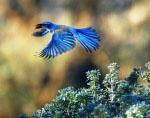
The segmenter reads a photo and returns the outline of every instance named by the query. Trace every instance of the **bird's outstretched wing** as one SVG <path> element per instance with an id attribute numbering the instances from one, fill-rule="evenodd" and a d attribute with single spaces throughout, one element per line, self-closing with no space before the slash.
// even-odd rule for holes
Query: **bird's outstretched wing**
<path id="1" fill-rule="evenodd" d="M 41 30 L 33 33 L 32 35 L 36 37 L 40 37 L 43 36 L 49 32 L 49 30 L 47 29 L 41 29 Z"/>
<path id="2" fill-rule="evenodd" d="M 66 52 L 72 50 L 75 46 L 75 40 L 72 33 L 61 30 L 55 30 L 54 34 L 52 35 L 52 39 L 49 43 L 46 48 L 41 51 L 40 56 L 48 59 L 52 57 L 54 57 Z"/>

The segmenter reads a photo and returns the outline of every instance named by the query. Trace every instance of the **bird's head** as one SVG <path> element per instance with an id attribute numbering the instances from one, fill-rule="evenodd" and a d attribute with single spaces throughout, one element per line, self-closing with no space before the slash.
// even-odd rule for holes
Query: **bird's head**
<path id="1" fill-rule="evenodd" d="M 52 24 L 51 22 L 43 22 L 41 23 L 36 25 L 35 27 L 36 29 L 45 28 L 49 28 L 49 30 Z"/>

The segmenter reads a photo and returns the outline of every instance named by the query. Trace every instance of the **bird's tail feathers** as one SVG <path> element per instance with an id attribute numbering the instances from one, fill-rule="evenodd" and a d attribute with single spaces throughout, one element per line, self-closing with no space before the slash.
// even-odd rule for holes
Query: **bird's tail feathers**
<path id="1" fill-rule="evenodd" d="M 100 37 L 99 37 L 97 32 L 93 29 L 90 27 L 86 28 L 84 28 L 76 29 L 76 37 L 75 35 L 76 38 L 84 49 L 88 52 L 92 52 L 91 49 L 94 49 L 95 50 L 99 48 L 99 46 L 98 42 L 100 42 Z"/>

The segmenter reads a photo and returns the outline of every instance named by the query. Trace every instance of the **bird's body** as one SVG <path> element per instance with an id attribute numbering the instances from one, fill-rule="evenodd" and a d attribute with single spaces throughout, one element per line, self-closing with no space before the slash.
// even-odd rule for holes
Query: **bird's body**
<path id="1" fill-rule="evenodd" d="M 44 22 L 40 24 L 38 24 L 36 25 L 36 29 L 38 29 L 40 28 L 41 30 L 37 32 L 34 32 L 33 35 L 34 36 L 38 37 L 43 36 L 49 32 L 50 32 L 54 35 L 52 35 L 52 39 L 49 43 L 46 48 L 41 51 L 40 56 L 45 58 L 49 58 L 54 57 L 71 50 L 75 47 L 75 39 L 77 39 L 83 48 L 88 52 L 92 52 L 91 49 L 91 48 L 95 50 L 98 48 L 99 48 L 99 46 L 98 42 L 100 42 L 100 38 L 95 30 L 90 27 L 86 28 L 74 28 L 70 26 L 60 25 L 54 24 L 50 22 Z"/>

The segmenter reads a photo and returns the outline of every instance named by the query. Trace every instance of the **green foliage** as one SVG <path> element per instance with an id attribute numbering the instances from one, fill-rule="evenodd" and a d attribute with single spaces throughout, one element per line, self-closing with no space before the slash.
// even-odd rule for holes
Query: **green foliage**
<path id="1" fill-rule="evenodd" d="M 148 70 L 143 72 L 142 74 L 142 78 L 148 82 L 150 85 L 150 62 L 149 62 L 145 64 L 145 66 Z"/>
<path id="2" fill-rule="evenodd" d="M 110 64 L 108 67 L 110 71 L 105 77 L 101 86 L 99 83 L 99 76 L 101 75 L 99 70 L 95 70 L 89 71 L 85 74 L 87 74 L 87 78 L 88 80 L 87 85 L 89 85 L 89 88 L 83 88 L 76 90 L 72 87 L 65 88 L 59 91 L 59 93 L 55 98 L 51 104 L 46 104 L 42 109 L 37 111 L 32 117 L 35 118 L 150 118 L 150 62 L 146 64 L 146 66 L 147 70 L 143 71 L 139 68 L 134 68 L 132 73 L 131 73 L 129 77 L 124 80 L 119 80 L 118 77 L 118 71 L 120 67 L 115 63 Z M 137 81 L 138 79 L 142 79 L 147 81 L 148 82 L 148 86 L 141 84 L 140 85 Z"/>
<path id="3" fill-rule="evenodd" d="M 131 106 L 127 109 L 125 115 L 126 113 L 127 118 L 150 118 L 150 105 L 149 105 L 144 102 L 140 102 L 140 103 L 135 104 Z"/>

